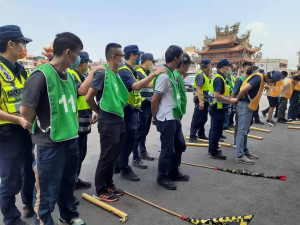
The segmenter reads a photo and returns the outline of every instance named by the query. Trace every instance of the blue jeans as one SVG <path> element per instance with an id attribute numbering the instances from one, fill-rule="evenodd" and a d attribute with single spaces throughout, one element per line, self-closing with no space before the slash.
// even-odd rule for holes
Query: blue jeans
<path id="1" fill-rule="evenodd" d="M 290 119 L 295 120 L 296 118 L 296 114 L 299 98 L 300 91 L 294 90 L 292 95 L 290 99 L 290 105 L 288 111 L 288 119 Z"/>
<path id="2" fill-rule="evenodd" d="M 240 101 L 237 106 L 238 120 L 238 128 L 236 136 L 236 156 L 240 158 L 244 156 L 244 154 L 248 152 L 247 143 L 247 136 L 249 132 L 250 126 L 252 121 L 253 111 L 248 108 L 249 104 L 248 102 Z"/>
<path id="3" fill-rule="evenodd" d="M 39 146 L 35 145 L 34 150 L 35 160 L 33 166 L 36 179 L 36 183 L 34 191 L 34 208 L 36 215 L 35 225 L 55 225 L 51 215 L 54 209 L 56 203 L 58 204 L 61 218 L 65 220 L 68 220 L 79 216 L 74 195 L 75 182 L 79 160 L 79 152 L 77 139 L 73 139 L 71 140 L 62 142 L 52 147 Z"/>
<path id="4" fill-rule="evenodd" d="M 224 108 L 225 115 L 225 119 L 223 125 L 224 128 L 228 126 L 229 125 L 229 121 L 230 111 L 229 113 L 230 108 Z"/>

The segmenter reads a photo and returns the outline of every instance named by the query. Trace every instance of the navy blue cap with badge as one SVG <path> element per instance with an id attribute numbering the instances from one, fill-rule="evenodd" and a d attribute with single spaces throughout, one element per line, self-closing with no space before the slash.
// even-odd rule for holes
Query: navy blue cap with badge
<path id="1" fill-rule="evenodd" d="M 150 60 L 154 63 L 158 61 L 156 60 L 154 60 L 153 54 L 149 53 L 145 53 L 141 55 L 141 60 L 143 61 Z"/>
<path id="2" fill-rule="evenodd" d="M 217 64 L 217 68 L 221 68 L 225 66 L 229 66 L 233 63 L 229 62 L 227 59 L 224 59 L 220 60 Z"/>
<path id="3" fill-rule="evenodd" d="M 127 53 L 131 53 L 139 55 L 141 55 L 145 52 L 139 51 L 139 49 L 137 45 L 128 45 L 130 46 L 126 46 L 124 49 L 124 53 L 126 54 Z"/>
<path id="4" fill-rule="evenodd" d="M 280 71 L 276 70 L 272 71 L 271 71 L 269 75 L 269 76 L 272 80 L 273 83 L 274 81 L 274 83 L 281 80 L 282 79 L 282 75 Z"/>
<path id="5" fill-rule="evenodd" d="M 205 58 L 201 60 L 201 64 L 205 64 L 206 65 L 211 63 L 211 60 L 209 58 Z"/>
<path id="6" fill-rule="evenodd" d="M 32 41 L 32 39 L 26 38 L 21 31 L 20 27 L 15 25 L 5 25 L 0 27 L 0 39 L 18 38 L 27 43 Z"/>
<path id="7" fill-rule="evenodd" d="M 92 61 L 89 57 L 89 54 L 87 52 L 83 51 L 80 53 L 80 55 L 81 61 L 85 61 L 91 63 L 92 63 Z"/>

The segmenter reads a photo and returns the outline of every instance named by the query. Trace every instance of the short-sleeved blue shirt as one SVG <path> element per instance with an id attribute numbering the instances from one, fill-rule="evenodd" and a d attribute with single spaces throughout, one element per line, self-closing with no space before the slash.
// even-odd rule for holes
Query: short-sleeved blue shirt
<path id="1" fill-rule="evenodd" d="M 258 75 L 254 75 L 248 80 L 247 84 L 248 82 L 252 87 L 245 95 L 242 99 L 239 100 L 241 101 L 250 102 L 250 99 L 256 98 L 255 97 L 257 94 L 259 90 L 261 81 L 261 77 Z"/>
<path id="2" fill-rule="evenodd" d="M 237 96 L 240 90 L 240 88 L 243 82 L 243 81 L 240 77 L 236 79 L 236 81 L 234 85 L 233 92 L 233 94 L 234 92 Z"/>
<path id="3" fill-rule="evenodd" d="M 137 77 L 137 73 L 130 65 L 126 63 L 125 65 L 131 70 L 131 72 L 127 69 L 122 69 L 118 71 L 118 73 L 123 82 L 130 93 L 132 90 L 132 85 L 136 82 L 138 81 L 134 78 Z"/>

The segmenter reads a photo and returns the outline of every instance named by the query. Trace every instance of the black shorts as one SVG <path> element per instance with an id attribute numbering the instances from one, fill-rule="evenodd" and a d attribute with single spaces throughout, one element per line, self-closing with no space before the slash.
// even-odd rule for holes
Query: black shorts
<path id="1" fill-rule="evenodd" d="M 272 107 L 277 107 L 278 105 L 278 97 L 267 96 L 269 102 L 269 106 Z"/>

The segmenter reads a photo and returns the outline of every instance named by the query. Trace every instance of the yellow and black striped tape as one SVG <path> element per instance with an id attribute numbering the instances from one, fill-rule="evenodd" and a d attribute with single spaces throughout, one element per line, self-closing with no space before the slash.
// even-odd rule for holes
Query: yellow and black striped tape
<path id="1" fill-rule="evenodd" d="M 188 218 L 187 221 L 193 223 L 191 224 L 199 225 L 203 224 L 218 225 L 225 225 L 228 223 L 232 223 L 242 225 L 247 225 L 252 220 L 253 216 L 254 215 L 247 215 L 245 216 L 241 216 L 225 217 L 206 219 L 196 219 Z"/>

